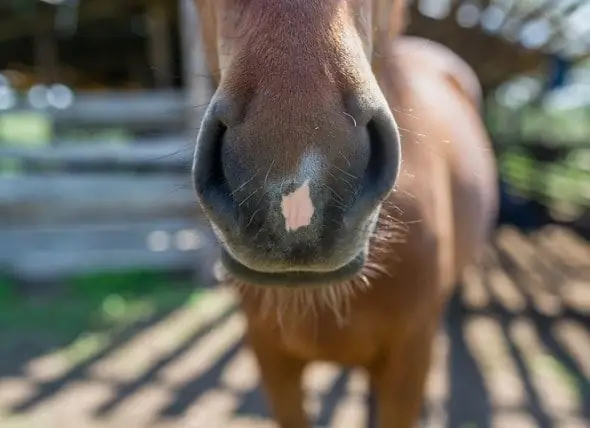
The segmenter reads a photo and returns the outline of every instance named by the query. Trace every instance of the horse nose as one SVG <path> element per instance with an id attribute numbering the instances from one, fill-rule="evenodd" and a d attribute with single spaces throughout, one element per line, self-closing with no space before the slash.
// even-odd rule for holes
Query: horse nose
<path id="1" fill-rule="evenodd" d="M 258 252 L 278 258 L 289 258 L 303 262 L 314 257 L 321 258 L 335 249 L 330 249 L 346 232 L 361 229 L 375 209 L 393 188 L 398 173 L 400 158 L 399 138 L 395 122 L 388 109 L 377 110 L 366 124 L 357 123 L 346 135 L 350 141 L 331 140 L 328 133 L 304 145 L 309 148 L 300 156 L 285 155 L 295 144 L 291 141 L 273 142 L 262 139 L 254 143 L 235 137 L 235 132 L 220 119 L 217 107 L 208 108 L 199 133 L 193 167 L 195 189 L 202 206 L 214 225 L 223 232 L 224 243 L 234 242 L 238 245 L 256 247 Z M 291 174 L 270 174 L 274 157 L 280 158 L 281 167 L 295 172 Z M 291 161 L 299 165 L 287 165 Z"/>

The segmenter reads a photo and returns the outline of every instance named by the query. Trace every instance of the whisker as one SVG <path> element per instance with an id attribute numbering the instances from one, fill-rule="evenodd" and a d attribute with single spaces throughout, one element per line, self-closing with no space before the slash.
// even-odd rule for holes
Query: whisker
<path id="1" fill-rule="evenodd" d="M 356 180 L 358 177 L 342 169 L 335 165 L 333 165 L 333 167 L 341 172 L 346 175 Z"/>
<path id="2" fill-rule="evenodd" d="M 344 159 L 349 167 L 350 165 L 351 167 L 351 163 L 350 160 L 341 152 L 343 151 L 339 151 L 339 155 L 344 158 Z"/>
<path id="3" fill-rule="evenodd" d="M 343 114 L 351 118 L 353 122 L 355 128 L 356 126 L 357 128 L 357 122 L 355 118 L 350 114 L 346 112 L 343 112 Z"/>
<path id="4" fill-rule="evenodd" d="M 254 220 L 255 216 L 261 211 L 261 208 L 258 208 L 258 209 L 254 211 L 249 220 L 247 224 L 246 223 L 246 227 L 250 226 Z"/>
<path id="5" fill-rule="evenodd" d="M 331 191 L 334 196 L 337 200 L 338 202 L 343 203 L 344 201 L 344 199 L 339 195 L 337 191 L 330 186 L 326 184 L 323 184 L 323 188 L 324 187 Z"/>
<path id="6" fill-rule="evenodd" d="M 259 171 L 256 171 L 249 179 L 244 182 L 237 188 L 233 191 L 232 191 L 230 195 L 233 196 L 242 189 L 249 183 L 258 175 Z"/>
<path id="7" fill-rule="evenodd" d="M 240 207 L 246 202 L 259 191 L 259 189 L 255 189 L 252 193 L 249 194 L 246 198 L 242 200 L 239 204 Z"/>
<path id="8" fill-rule="evenodd" d="M 263 185 L 266 189 L 266 187 L 271 170 L 274 165 L 275 161 L 275 159 L 273 159 L 273 160 L 269 166 L 269 167 L 265 176 L 264 182 Z"/>
<path id="9" fill-rule="evenodd" d="M 350 187 L 352 187 L 353 183 L 347 180 L 349 179 L 344 177 L 340 177 L 336 176 L 333 172 L 331 172 L 328 168 L 327 173 L 335 179 L 345 183 Z"/>

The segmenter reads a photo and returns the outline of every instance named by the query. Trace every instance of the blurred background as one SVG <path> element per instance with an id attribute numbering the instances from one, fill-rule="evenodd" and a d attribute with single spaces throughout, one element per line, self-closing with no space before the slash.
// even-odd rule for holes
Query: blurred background
<path id="1" fill-rule="evenodd" d="M 215 289 L 216 246 L 195 202 L 189 175 L 195 134 L 213 88 L 199 47 L 198 19 L 190 0 L 0 0 L 0 428 L 188 427 L 268 427 L 268 416 L 250 353 L 240 345 L 244 324 L 229 293 Z M 590 422 L 590 41 L 590 0 L 413 0 L 408 33 L 444 43 L 465 59 L 477 72 L 485 93 L 484 115 L 499 165 L 502 206 L 497 233 L 481 265 L 469 271 L 454 297 L 439 336 L 424 412 L 424 426 L 452 428 L 588 427 Z M 310 409 L 320 426 L 362 427 L 364 388 L 358 374 L 318 363 L 305 375 Z"/>

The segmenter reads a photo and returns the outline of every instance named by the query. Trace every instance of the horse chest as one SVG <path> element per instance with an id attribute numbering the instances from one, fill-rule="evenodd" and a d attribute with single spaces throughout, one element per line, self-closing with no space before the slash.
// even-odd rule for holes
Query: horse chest
<path id="1" fill-rule="evenodd" d="M 378 353 L 380 341 L 376 340 L 377 332 L 375 327 L 366 322 L 364 328 L 357 325 L 339 325 L 335 324 L 297 327 L 285 332 L 280 340 L 287 351 L 292 354 L 305 360 L 315 360 L 328 361 L 344 365 L 368 365 Z"/>
<path id="2" fill-rule="evenodd" d="M 391 306 L 391 311 L 377 305 L 370 305 L 361 298 L 359 302 L 351 302 L 349 313 L 341 313 L 342 321 L 338 322 L 338 317 L 328 309 L 317 311 L 315 315 L 297 317 L 289 316 L 281 320 L 273 316 L 261 316 L 259 311 L 246 311 L 250 335 L 255 335 L 257 340 L 263 339 L 266 343 L 272 343 L 294 357 L 308 361 L 327 361 L 346 366 L 368 366 L 376 359 L 383 349 L 390 347 L 396 336 L 396 328 L 400 326 L 398 318 L 402 313 Z"/>

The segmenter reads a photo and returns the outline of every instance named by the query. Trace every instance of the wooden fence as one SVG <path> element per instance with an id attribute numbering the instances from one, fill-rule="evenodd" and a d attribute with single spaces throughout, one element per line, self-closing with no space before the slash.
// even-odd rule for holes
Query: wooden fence
<path id="1" fill-rule="evenodd" d="M 98 126 L 114 124 L 125 127 L 142 127 L 146 123 L 162 131 L 165 136 L 135 140 L 125 145 L 114 145 L 77 141 L 73 144 L 62 144 L 58 141 L 40 148 L 24 148 L 15 144 L 0 144 L 0 160 L 9 160 L 17 164 L 19 173 L 0 177 L 0 271 L 5 271 L 12 277 L 30 282 L 54 281 L 70 275 L 98 271 L 135 268 L 148 269 L 196 270 L 205 282 L 213 280 L 211 268 L 216 250 L 213 238 L 203 219 L 193 192 L 190 171 L 194 143 L 186 134 L 186 124 L 189 116 L 184 99 L 179 93 L 128 94 L 86 95 L 78 97 L 72 108 L 63 111 L 51 110 L 53 124 L 64 126 L 70 124 Z"/>
<path id="2" fill-rule="evenodd" d="M 217 258 L 214 239 L 198 207 L 192 188 L 190 170 L 197 128 L 212 93 L 200 37 L 200 20 L 193 1 L 181 0 L 179 16 L 182 43 L 185 83 L 184 91 L 164 90 L 144 92 L 73 94 L 70 105 L 39 107 L 39 95 L 43 104 L 42 90 L 35 94 L 37 102 L 29 97 L 20 99 L 10 111 L 0 112 L 4 125 L 17 123 L 18 113 L 31 112 L 51 124 L 49 141 L 24 149 L 21 141 L 0 141 L 0 270 L 17 279 L 36 282 L 54 281 L 73 274 L 129 268 L 187 270 L 196 271 L 202 282 L 214 282 L 212 267 Z M 124 128 L 131 137 L 123 146 L 85 140 L 84 136 L 63 140 L 69 130 L 84 129 L 88 135 L 105 128 Z M 2 174 L 3 161 L 7 161 L 17 173 L 10 176 Z M 168 59 L 152 57 L 157 69 Z M 162 51 L 162 44 L 153 47 Z"/>
<path id="3" fill-rule="evenodd" d="M 34 115 L 49 128 L 50 138 L 55 144 L 65 139 L 68 132 L 84 129 L 88 135 L 104 129 L 122 129 L 134 138 L 149 138 L 165 135 L 185 135 L 191 116 L 200 117 L 206 106 L 191 106 L 185 94 L 178 90 L 159 90 L 122 93 L 116 92 L 84 93 L 75 94 L 70 105 L 65 108 L 57 108 L 48 104 L 41 108 L 31 104 L 27 97 L 21 96 L 12 109 L 0 113 L 4 118 L 2 122 L 13 122 L 26 115 Z M 8 144 L 12 141 L 4 141 L 4 145 Z M 36 104 L 40 104 L 39 99 Z"/>

